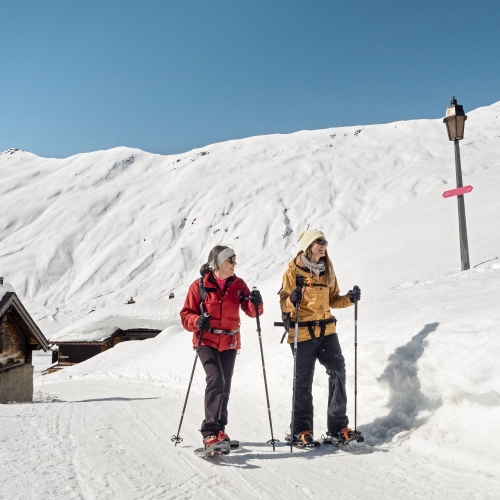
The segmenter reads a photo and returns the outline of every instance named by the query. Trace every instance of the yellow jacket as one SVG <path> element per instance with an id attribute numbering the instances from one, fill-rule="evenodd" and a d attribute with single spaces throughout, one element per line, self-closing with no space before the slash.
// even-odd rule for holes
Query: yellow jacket
<path id="1" fill-rule="evenodd" d="M 291 261 L 288 268 L 283 277 L 282 286 L 280 293 L 280 303 L 282 311 L 287 312 L 291 314 L 292 321 L 295 321 L 295 307 L 290 301 L 289 296 L 296 287 L 296 275 L 299 274 L 304 277 L 303 297 L 299 309 L 299 322 L 327 319 L 335 317 L 330 313 L 330 308 L 344 308 L 353 305 L 347 295 L 339 296 L 339 288 L 335 274 L 333 285 L 327 288 L 324 274 L 318 277 L 314 273 L 310 274 L 302 268 L 304 265 L 298 256 L 303 252 L 299 252 L 296 258 Z M 311 336 L 307 327 L 299 327 L 298 332 L 298 342 L 311 340 Z M 326 324 L 325 336 L 336 333 L 335 324 L 334 322 Z M 288 336 L 288 343 L 294 343 L 294 328 L 290 328 Z M 320 337 L 320 327 L 316 326 L 314 332 L 316 337 Z M 322 284 L 326 286 L 313 286 L 314 284 L 318 285 Z"/>

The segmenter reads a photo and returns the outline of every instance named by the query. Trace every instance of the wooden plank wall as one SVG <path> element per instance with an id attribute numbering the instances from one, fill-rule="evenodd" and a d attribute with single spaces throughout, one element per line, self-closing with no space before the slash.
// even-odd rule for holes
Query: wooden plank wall
<path id="1" fill-rule="evenodd" d="M 12 358 L 14 362 L 31 363 L 31 350 L 28 346 L 26 340 L 20 335 L 12 322 L 8 318 L 5 314 L 0 321 L 0 363 L 5 364 Z"/>
<path id="2" fill-rule="evenodd" d="M 59 344 L 59 364 L 70 363 L 78 363 L 86 360 L 100 353 L 101 351 L 101 345 L 81 345 L 63 344 Z"/>

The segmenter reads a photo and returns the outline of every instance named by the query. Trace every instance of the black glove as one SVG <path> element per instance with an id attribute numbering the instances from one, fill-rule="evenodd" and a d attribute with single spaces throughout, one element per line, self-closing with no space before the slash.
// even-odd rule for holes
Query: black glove
<path id="1" fill-rule="evenodd" d="M 250 294 L 249 299 L 252 304 L 256 307 L 258 307 L 263 302 L 261 294 L 259 290 L 255 289 L 253 289 Z"/>
<path id="2" fill-rule="evenodd" d="M 210 327 L 210 323 L 209 318 L 203 315 L 200 315 L 196 322 L 196 326 L 197 326 L 199 330 L 208 330 Z"/>
<path id="3" fill-rule="evenodd" d="M 301 303 L 302 299 L 302 292 L 301 288 L 295 288 L 290 295 L 290 300 L 294 306 Z"/>
<path id="4" fill-rule="evenodd" d="M 347 293 L 347 295 L 352 303 L 354 303 L 358 302 L 361 298 L 361 291 L 359 287 L 354 285 L 353 290 L 349 290 Z"/>

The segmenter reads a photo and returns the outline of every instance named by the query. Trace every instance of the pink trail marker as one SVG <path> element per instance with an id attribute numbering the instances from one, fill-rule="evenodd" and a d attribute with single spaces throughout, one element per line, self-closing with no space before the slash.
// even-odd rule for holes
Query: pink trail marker
<path id="1" fill-rule="evenodd" d="M 441 195 L 445 198 L 447 198 L 464 194 L 471 192 L 474 188 L 470 185 L 468 185 L 463 187 L 454 189 L 447 191 L 446 191 Z"/>

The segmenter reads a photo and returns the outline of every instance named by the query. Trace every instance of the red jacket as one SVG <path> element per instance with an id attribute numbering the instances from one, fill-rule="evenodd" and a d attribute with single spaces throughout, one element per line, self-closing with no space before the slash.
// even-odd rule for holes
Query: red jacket
<path id="1" fill-rule="evenodd" d="M 220 290 L 211 272 L 205 274 L 203 282 L 206 290 L 205 306 L 204 310 L 210 314 L 209 320 L 211 328 L 229 331 L 237 329 L 240 325 L 239 307 L 249 316 L 256 317 L 255 308 L 248 299 L 250 290 L 243 280 L 235 276 L 228 278 L 224 292 Z M 199 330 L 196 323 L 200 315 L 200 297 L 199 280 L 195 280 L 191 285 L 185 300 L 184 306 L 180 313 L 182 324 L 185 329 L 194 333 L 193 338 L 193 346 L 197 348 L 199 337 Z M 202 344 L 215 348 L 219 351 L 240 349 L 240 331 L 234 335 L 224 335 L 205 331 Z M 259 307 L 259 315 L 263 313 L 262 303 Z"/>

